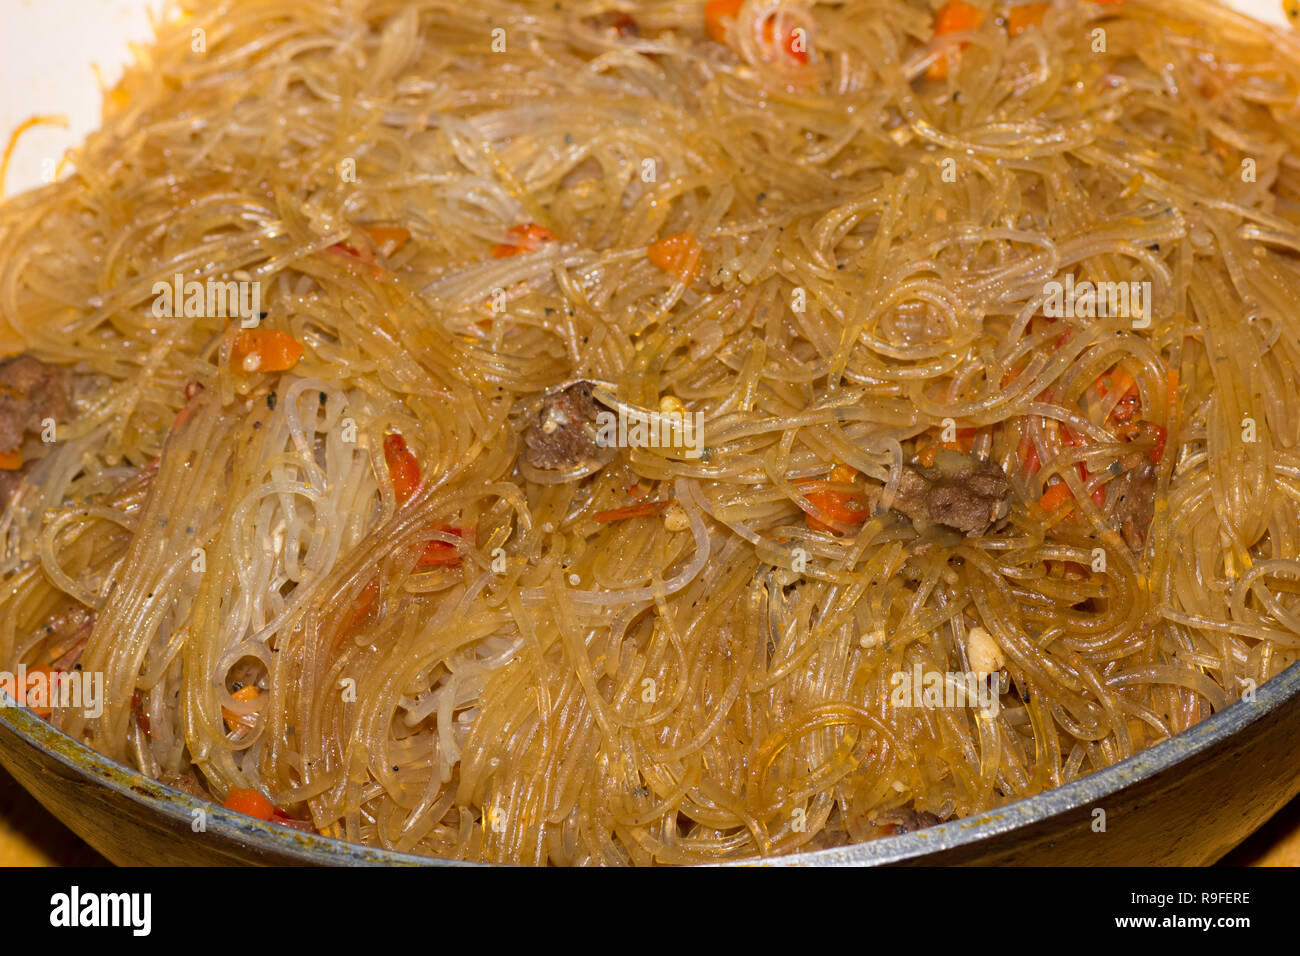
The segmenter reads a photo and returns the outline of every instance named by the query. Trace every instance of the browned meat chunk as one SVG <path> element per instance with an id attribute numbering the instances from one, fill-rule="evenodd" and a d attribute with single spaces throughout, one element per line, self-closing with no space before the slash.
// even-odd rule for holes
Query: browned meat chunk
<path id="1" fill-rule="evenodd" d="M 529 465 L 539 469 L 558 470 L 576 466 L 585 461 L 600 458 L 605 450 L 597 444 L 596 418 L 600 409 L 593 397 L 593 386 L 587 382 L 578 382 L 561 391 L 549 394 L 524 433 L 525 459 Z"/>
<path id="2" fill-rule="evenodd" d="M 58 422 L 66 422 L 71 414 L 71 374 L 60 366 L 47 365 L 25 354 L 0 362 L 0 452 L 11 452 L 20 448 L 27 432 L 40 432 L 44 419 L 51 418 Z M 0 513 L 7 510 L 22 481 L 25 468 L 21 471 L 0 470 Z"/>
<path id="3" fill-rule="evenodd" d="M 971 535 L 980 535 L 1005 516 L 1009 509 L 1012 486 L 999 465 L 946 449 L 936 454 L 933 466 L 904 466 L 893 508 L 910 517 L 920 528 L 932 524 L 943 525 Z"/>
<path id="4" fill-rule="evenodd" d="M 883 811 L 875 815 L 875 825 L 886 831 L 890 835 L 902 834 L 938 825 L 944 821 L 938 816 L 928 811 L 918 811 L 908 805 Z"/>
<path id="5" fill-rule="evenodd" d="M 44 419 L 51 418 L 58 422 L 66 422 L 70 414 L 70 375 L 67 370 L 57 366 L 47 365 L 25 354 L 0 362 L 0 451 L 11 451 L 21 446 L 26 431 L 38 432 Z"/>
<path id="6" fill-rule="evenodd" d="M 1128 546 L 1135 552 L 1142 552 L 1154 513 L 1157 478 L 1157 468 L 1145 458 L 1140 464 L 1112 483 L 1116 495 L 1113 515 Z"/>
<path id="7" fill-rule="evenodd" d="M 196 798 L 212 801 L 212 798 L 197 775 L 189 770 L 179 773 L 163 773 L 159 778 L 159 782 Z"/>

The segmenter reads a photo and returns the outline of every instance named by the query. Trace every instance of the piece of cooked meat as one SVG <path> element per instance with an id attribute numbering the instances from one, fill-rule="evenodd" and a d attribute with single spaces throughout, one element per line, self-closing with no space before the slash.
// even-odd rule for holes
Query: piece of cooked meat
<path id="1" fill-rule="evenodd" d="M 66 421 L 70 413 L 70 373 L 62 367 L 45 364 L 25 354 L 0 362 L 0 451 L 10 451 L 21 446 L 26 431 L 39 432 L 43 419 L 52 418 L 58 421 Z"/>
<path id="2" fill-rule="evenodd" d="M 1145 457 L 1138 466 L 1128 471 L 1111 485 L 1116 495 L 1113 515 L 1128 546 L 1136 553 L 1142 552 L 1154 514 L 1157 478 L 1157 468 Z"/>
<path id="3" fill-rule="evenodd" d="M 525 459 L 532 467 L 549 470 L 566 469 L 592 459 L 599 458 L 604 450 L 597 443 L 596 421 L 600 408 L 594 400 L 592 384 L 584 380 L 547 396 L 535 417 L 529 424 L 524 434 Z"/>
<path id="4" fill-rule="evenodd" d="M 920 530 L 931 524 L 943 525 L 970 535 L 980 535 L 1009 512 L 1012 485 L 999 465 L 944 448 L 936 454 L 933 466 L 904 466 L 893 508 L 911 518 Z"/>
<path id="5" fill-rule="evenodd" d="M 0 451 L 8 452 L 20 448 L 27 432 L 39 432 L 46 417 L 66 423 L 71 414 L 71 374 L 64 368 L 44 363 L 27 355 L 20 355 L 0 363 Z M 7 509 L 22 480 L 23 471 L 0 471 L 0 512 Z"/>
<path id="6" fill-rule="evenodd" d="M 213 800 L 196 773 L 187 770 L 179 773 L 163 773 L 159 778 L 159 782 L 194 797 L 205 800 Z"/>
<path id="7" fill-rule="evenodd" d="M 894 835 L 912 832 L 941 824 L 944 820 L 932 812 L 916 810 L 910 805 L 878 812 L 874 818 L 874 823 L 889 834 Z"/>

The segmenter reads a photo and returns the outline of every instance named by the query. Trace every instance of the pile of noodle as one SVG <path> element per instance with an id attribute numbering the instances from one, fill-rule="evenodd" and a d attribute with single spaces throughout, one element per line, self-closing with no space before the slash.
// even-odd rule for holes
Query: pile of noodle
<path id="1" fill-rule="evenodd" d="M 46 623 L 82 604 L 95 613 L 78 665 L 106 676 L 103 716 L 56 710 L 58 727 L 164 781 L 193 773 L 218 801 L 234 787 L 255 788 L 326 835 L 449 858 L 536 864 L 697 863 L 820 848 L 884 835 L 891 810 L 958 818 L 1050 789 L 1120 761 L 1232 704 L 1300 657 L 1300 47 L 1204 0 L 1056 1 L 1040 26 L 1009 38 L 995 6 L 941 79 L 927 78 L 936 1 L 746 2 L 727 46 L 707 38 L 702 0 L 615 4 L 605 0 L 197 0 L 174 5 L 106 106 L 103 128 L 68 158 L 61 180 L 0 205 L 0 316 L 31 355 L 75 369 L 86 385 L 0 523 L 0 666 L 48 659 Z M 525 412 L 550 389 L 581 378 L 613 383 L 622 402 L 655 410 L 665 395 L 704 415 L 704 455 L 626 447 L 592 476 L 556 481 L 523 464 Z M 1016 491 L 1006 523 L 984 536 L 919 530 L 888 507 L 905 463 L 945 419 L 979 431 L 974 453 L 1002 464 Z M 1096 378 L 1118 365 L 1137 382 L 1144 417 L 1167 429 L 1152 526 L 1135 552 L 1093 496 L 1127 448 L 1079 404 Z M 230 366 L 235 321 L 154 315 L 154 284 L 175 277 L 261 282 L 263 326 L 289 332 L 305 350 L 291 372 L 247 374 Z M 967 639 L 981 627 L 1005 656 L 999 711 L 892 705 L 891 674 L 971 671 Z M 1152 282 L 1152 322 L 1087 317 L 1041 322 L 1047 283 L 1064 278 Z M 884 496 L 879 511 L 857 526 L 813 531 L 800 483 L 848 464 Z M 409 228 L 413 238 L 371 271 L 327 251 L 370 223 Z M 683 282 L 646 258 L 655 239 L 690 230 L 704 245 L 702 277 Z M 423 486 L 399 507 L 382 446 L 397 431 L 420 462 Z M 672 498 L 689 520 L 676 531 L 660 516 L 596 522 L 598 512 Z M 490 250 L 528 221 L 559 237 L 528 254 L 495 259 Z M 807 31 L 806 65 L 763 38 L 771 15 Z M 1081 502 L 1062 516 L 1037 505 L 1054 476 Z M 459 565 L 419 568 L 428 541 L 456 548 Z M 232 732 L 221 710 L 257 716 L 251 733 Z M 1043 465 L 1028 478 L 1016 457 L 1027 439 Z M 253 703 L 231 696 L 236 677 L 262 687 Z M 615 6 L 635 17 L 637 31 L 610 28 Z M 1058 422 L 1087 437 L 1084 447 L 1062 444 Z"/>

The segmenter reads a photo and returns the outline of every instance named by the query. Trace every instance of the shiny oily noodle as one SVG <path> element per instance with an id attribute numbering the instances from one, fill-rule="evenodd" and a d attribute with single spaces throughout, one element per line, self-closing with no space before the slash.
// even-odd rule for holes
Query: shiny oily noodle
<path id="1" fill-rule="evenodd" d="M 104 714 L 54 710 L 57 726 L 149 775 L 351 841 L 451 858 L 541 864 L 702 863 L 845 844 L 982 811 L 1110 766 L 1226 707 L 1294 661 L 1300 644 L 1300 261 L 1300 59 L 1295 42 L 1209 3 L 1180 0 L 972 7 L 889 0 L 836 3 L 562 3 L 234 0 L 175 8 L 63 178 L 0 208 L 0 309 L 20 349 L 75 376 L 75 407 L 50 444 L 27 432 L 22 477 L 4 520 L 0 660 L 105 674 Z M 155 309 L 175 278 L 257 282 L 264 316 L 254 334 L 202 308 Z M 703 416 L 702 447 L 599 447 L 588 428 L 598 411 L 658 427 L 683 410 Z M 1150 283 L 1146 317 L 1050 296 L 1065 283 Z M 899 697 L 901 673 L 1001 690 L 997 707 Z"/>

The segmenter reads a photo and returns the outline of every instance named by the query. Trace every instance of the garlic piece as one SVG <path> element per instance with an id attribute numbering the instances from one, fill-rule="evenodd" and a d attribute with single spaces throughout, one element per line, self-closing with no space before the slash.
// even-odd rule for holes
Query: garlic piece
<path id="1" fill-rule="evenodd" d="M 689 518 L 684 508 L 677 502 L 672 502 L 664 511 L 663 517 L 665 529 L 670 532 L 681 532 L 689 528 L 690 524 Z"/>
<path id="2" fill-rule="evenodd" d="M 981 677 L 1000 671 L 1007 664 L 1004 653 L 988 631 L 982 627 L 977 626 L 970 628 L 967 638 L 967 655 L 972 670 Z"/>

